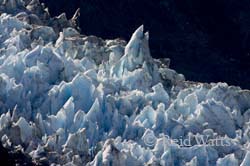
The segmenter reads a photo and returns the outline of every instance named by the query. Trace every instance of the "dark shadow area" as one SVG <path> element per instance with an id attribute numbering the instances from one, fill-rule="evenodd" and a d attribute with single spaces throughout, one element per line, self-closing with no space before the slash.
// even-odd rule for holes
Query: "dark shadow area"
<path id="1" fill-rule="evenodd" d="M 179 72 L 184 74 L 187 80 L 207 82 L 216 82 L 220 81 L 250 89 L 250 67 L 250 40 L 249 36 L 250 32 L 250 1 L 246 0 L 239 1 L 237 0 L 177 0 L 123 0 L 121 1 L 113 0 L 42 0 L 49 9 L 51 15 L 56 16 L 65 11 L 69 19 L 73 15 L 77 8 L 81 8 L 80 26 L 83 34 L 92 35 L 110 39 L 119 37 L 128 40 L 135 29 L 143 23 L 146 29 L 150 32 L 150 45 L 152 56 L 156 58 L 161 57 L 167 57 L 171 59 L 171 67 Z"/>
<path id="2" fill-rule="evenodd" d="M 2 143 L 0 143 L 0 165 L 7 166 L 33 166 L 37 165 L 37 166 L 41 164 L 36 164 L 32 163 L 32 162 L 31 158 L 30 158 L 22 153 L 21 151 L 11 152 L 13 151 L 8 150 L 2 146 Z"/>

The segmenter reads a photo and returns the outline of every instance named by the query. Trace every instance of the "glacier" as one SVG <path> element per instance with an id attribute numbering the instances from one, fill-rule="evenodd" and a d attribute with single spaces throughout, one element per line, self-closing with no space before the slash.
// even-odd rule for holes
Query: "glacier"
<path id="1" fill-rule="evenodd" d="M 184 76 L 169 68 L 169 59 L 155 59 L 151 57 L 149 46 L 149 32 L 144 33 L 144 26 L 139 27 L 134 33 L 128 43 L 120 39 L 106 40 L 93 36 L 86 36 L 78 33 L 76 21 L 77 12 L 72 19 L 68 20 L 64 14 L 54 18 L 50 16 L 48 10 L 37 0 L 0 0 L 0 136 L 2 145 L 11 151 L 21 147 L 23 153 L 28 154 L 32 159 L 34 163 L 44 162 L 48 165 L 124 166 L 129 165 L 139 166 L 143 165 L 182 166 L 238 166 L 249 166 L 250 160 L 250 91 L 222 83 L 204 83 L 187 81 Z"/>

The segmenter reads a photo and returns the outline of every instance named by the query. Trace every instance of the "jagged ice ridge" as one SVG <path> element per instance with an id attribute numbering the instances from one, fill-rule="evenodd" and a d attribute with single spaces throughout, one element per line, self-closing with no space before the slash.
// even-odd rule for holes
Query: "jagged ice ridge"
<path id="1" fill-rule="evenodd" d="M 201 83 L 185 81 L 184 76 L 169 68 L 169 63 L 168 59 L 156 60 L 151 57 L 148 43 L 150 34 L 144 33 L 142 25 L 135 31 L 128 43 L 119 39 L 111 40 L 104 40 L 98 37 L 81 35 L 77 30 L 76 19 L 77 13 L 71 20 L 67 20 L 65 14 L 52 18 L 44 7 L 38 0 L 0 0 L 0 134 L 1 142 L 5 147 L 10 149 L 21 148 L 25 154 L 29 154 L 35 162 L 46 160 L 49 165 L 100 165 L 109 166 L 114 165 L 124 166 L 128 165 L 199 166 L 239 166 L 250 166 L 250 134 L 250 92 L 234 86 L 229 86 L 225 83 Z M 198 138 L 207 137 L 206 142 L 199 142 Z M 183 145 L 180 140 L 189 140 L 188 145 Z M 212 143 L 220 137 L 220 145 Z"/>

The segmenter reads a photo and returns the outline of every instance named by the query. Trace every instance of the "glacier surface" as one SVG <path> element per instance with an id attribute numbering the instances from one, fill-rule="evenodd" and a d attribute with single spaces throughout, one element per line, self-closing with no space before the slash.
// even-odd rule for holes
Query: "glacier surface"
<path id="1" fill-rule="evenodd" d="M 186 81 L 183 75 L 169 68 L 168 60 L 156 60 L 151 57 L 148 43 L 150 34 L 144 32 L 142 25 L 135 31 L 128 43 L 120 39 L 106 40 L 93 36 L 84 36 L 77 31 L 76 17 L 68 20 L 64 14 L 54 18 L 50 17 L 47 9 L 37 0 L 0 0 L 0 136 L 2 145 L 10 150 L 21 146 L 23 153 L 30 155 L 35 163 L 45 159 L 48 165 L 124 166 L 128 165 L 197 166 L 238 166 L 250 166 L 250 91 L 222 83 L 202 83 Z"/>

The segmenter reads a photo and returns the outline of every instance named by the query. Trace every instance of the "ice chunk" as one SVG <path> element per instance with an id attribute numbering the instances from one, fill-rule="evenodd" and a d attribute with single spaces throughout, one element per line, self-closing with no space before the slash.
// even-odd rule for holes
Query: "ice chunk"
<path id="1" fill-rule="evenodd" d="M 152 101 L 152 105 L 155 107 L 160 103 L 164 103 L 166 107 L 169 105 L 169 96 L 168 94 L 163 87 L 164 86 L 160 83 L 152 87 L 153 92 L 151 93 L 149 93 L 145 96 L 147 100 Z"/>
<path id="2" fill-rule="evenodd" d="M 2 114 L 0 117 L 0 131 L 3 131 L 6 127 L 7 129 L 8 125 L 10 125 L 11 120 L 9 116 L 7 115 L 9 114 Z"/>
<path id="3" fill-rule="evenodd" d="M 81 109 L 85 112 L 88 112 L 92 105 L 94 101 L 93 96 L 94 98 L 95 87 L 92 83 L 92 82 L 89 78 L 82 74 L 77 74 L 72 81 L 68 83 L 62 82 L 57 86 L 55 86 L 50 90 L 49 94 L 50 98 L 49 97 L 51 112 L 55 114 L 72 95 L 75 99 L 74 102 L 76 110 Z M 46 105 L 43 106 L 46 107 Z"/>
<path id="4" fill-rule="evenodd" d="M 73 123 L 74 123 L 73 127 L 76 132 L 79 128 L 83 128 L 84 123 L 85 119 L 85 115 L 86 115 L 84 111 L 80 110 L 76 112 L 74 118 Z"/>
<path id="5" fill-rule="evenodd" d="M 98 122 L 96 123 L 101 123 L 102 111 L 100 108 L 100 105 L 98 99 L 96 99 L 92 106 L 86 115 L 86 119 L 93 122 L 93 123 Z"/>
<path id="6" fill-rule="evenodd" d="M 240 166 L 246 166 L 250 165 L 250 153 L 248 150 L 245 156 L 243 161 L 242 162 Z"/>
<path id="7" fill-rule="evenodd" d="M 198 166 L 198 164 L 197 157 L 194 157 L 190 162 L 186 163 L 186 166 Z"/>
<path id="8" fill-rule="evenodd" d="M 32 137 L 32 128 L 26 120 L 22 117 L 15 123 L 17 124 L 14 124 L 20 128 L 20 134 L 21 134 L 20 136 L 23 143 L 29 142 Z"/>
<path id="9" fill-rule="evenodd" d="M 218 159 L 216 165 L 221 166 L 226 166 L 224 165 L 229 166 L 238 166 L 239 164 L 238 160 L 236 159 L 234 154 L 229 154 L 231 155 L 228 155 L 223 158 Z"/>
<path id="10" fill-rule="evenodd" d="M 146 106 L 142 111 L 136 118 L 135 121 L 140 121 L 146 129 L 147 128 L 151 128 L 155 123 L 155 118 L 156 114 L 154 110 L 151 106 Z"/>
<path id="11" fill-rule="evenodd" d="M 88 145 L 86 137 L 85 129 L 84 128 L 80 130 L 74 134 L 70 134 L 68 138 L 68 139 L 63 147 L 64 147 L 64 150 L 62 151 L 67 151 L 67 149 L 73 150 L 73 152 L 80 155 L 84 155 L 86 158 L 88 155 Z"/>
<path id="12" fill-rule="evenodd" d="M 199 105 L 197 109 L 198 117 L 197 121 L 198 120 L 202 124 L 207 122 L 208 123 L 208 127 L 213 129 L 217 132 L 221 134 L 226 134 L 230 137 L 233 138 L 236 136 L 235 129 L 235 124 L 231 113 L 229 108 L 224 106 L 223 103 L 214 101 L 215 100 L 209 100 L 206 102 L 204 102 Z"/>
<path id="13" fill-rule="evenodd" d="M 49 116 L 49 117 L 51 121 L 51 126 L 54 131 L 55 131 L 60 128 L 64 128 L 65 129 L 69 128 L 72 124 L 75 112 L 74 103 L 74 98 L 72 97 L 70 97 L 66 103 L 64 105 L 62 109 L 61 108 L 59 112 L 57 112 L 56 116 L 53 115 Z"/>
<path id="14" fill-rule="evenodd" d="M 109 165 L 109 163 L 112 163 L 114 165 L 119 165 L 123 166 L 128 165 L 142 165 L 142 163 L 141 163 L 133 157 L 130 153 L 126 152 L 120 152 L 115 146 L 113 142 L 113 140 L 107 140 L 104 145 L 102 156 L 102 164 L 105 165 Z"/>

